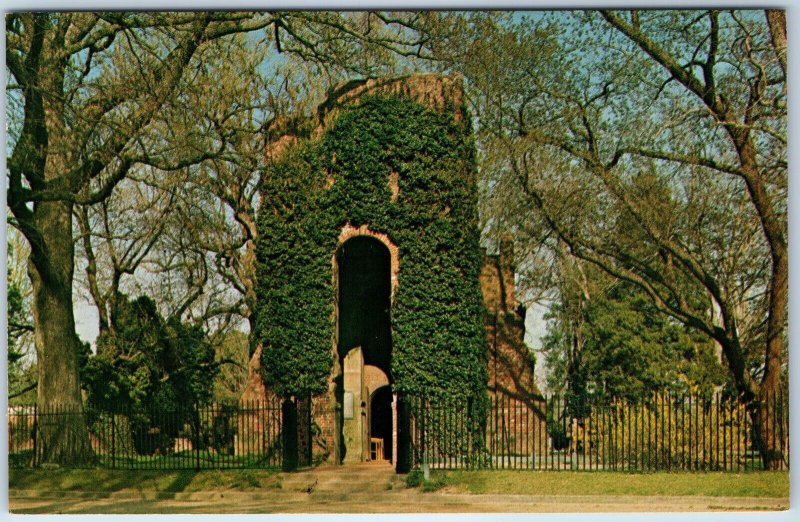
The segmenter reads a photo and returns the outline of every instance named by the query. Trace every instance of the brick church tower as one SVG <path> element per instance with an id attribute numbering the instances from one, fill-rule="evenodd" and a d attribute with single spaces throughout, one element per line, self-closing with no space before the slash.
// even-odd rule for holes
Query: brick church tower
<path id="1" fill-rule="evenodd" d="M 313 117 L 286 120 L 281 136 L 266 151 L 269 167 L 259 217 L 257 334 L 261 343 L 251 362 L 251 375 L 243 397 L 250 400 L 273 393 L 295 405 L 298 418 L 297 440 L 301 464 L 325 461 L 343 463 L 373 460 L 403 461 L 408 428 L 399 409 L 398 396 L 453 397 L 486 395 L 486 389 L 510 394 L 533 386 L 533 368 L 524 343 L 524 310 L 516 303 L 511 243 L 504 241 L 498 256 L 487 256 L 479 246 L 475 150 L 460 80 L 427 73 L 398 79 L 351 82 L 336 89 Z"/>

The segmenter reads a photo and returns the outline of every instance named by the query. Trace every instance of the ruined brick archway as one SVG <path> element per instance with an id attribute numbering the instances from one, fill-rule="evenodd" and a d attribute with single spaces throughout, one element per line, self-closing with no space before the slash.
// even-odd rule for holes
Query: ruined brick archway
<path id="1" fill-rule="evenodd" d="M 391 296 L 393 300 L 398 284 L 399 264 L 399 249 L 389 237 L 388 235 L 378 232 L 372 231 L 368 225 L 363 225 L 356 227 L 348 223 L 341 228 L 338 240 L 337 247 L 332 257 L 332 262 L 334 282 L 334 286 L 338 291 L 338 267 L 337 254 L 345 243 L 351 239 L 360 236 L 369 237 L 384 245 L 389 252 Z"/>
<path id="2" fill-rule="evenodd" d="M 393 432 L 393 460 L 402 471 L 411 466 L 409 397 L 431 393 L 441 398 L 484 394 L 487 381 L 487 336 L 498 364 L 507 339 L 522 340 L 513 297 L 504 284 L 510 280 L 503 270 L 481 271 L 474 147 L 458 79 L 431 75 L 350 83 L 338 89 L 313 117 L 288 120 L 286 130 L 293 136 L 269 151 L 270 171 L 261 190 L 263 206 L 259 214 L 258 266 L 259 270 L 258 337 L 263 344 L 260 365 L 270 387 L 283 397 L 311 397 L 313 429 L 306 429 L 304 453 L 322 461 L 342 462 L 344 456 L 343 427 L 345 361 L 358 374 L 351 384 L 360 394 L 357 404 L 369 418 L 370 386 L 365 383 L 372 368 L 384 375 L 392 396 Z M 342 315 L 340 256 L 342 247 L 365 238 L 384 249 L 386 311 L 382 318 L 384 342 L 372 346 L 342 324 L 352 321 Z M 491 309 L 491 316 L 482 317 L 480 287 L 501 282 L 499 304 Z M 505 377 L 494 365 L 492 375 Z"/>
<path id="3" fill-rule="evenodd" d="M 393 293 L 397 285 L 398 250 L 386 235 L 371 232 L 367 226 L 357 228 L 347 225 L 341 232 L 339 244 L 333 257 L 333 271 L 335 291 L 336 338 L 333 346 L 337 368 L 333 385 L 338 412 L 336 457 L 338 462 L 360 462 L 372 459 L 371 444 L 379 444 L 391 451 L 395 423 L 391 401 L 381 400 L 375 406 L 371 402 L 376 389 L 384 387 L 391 396 L 391 363 L 392 341 L 390 313 Z M 371 420 L 374 416 L 383 420 L 379 432 L 373 438 Z M 381 451 L 380 460 L 388 455 Z"/>
<path id="4" fill-rule="evenodd" d="M 370 456 L 370 460 L 379 460 L 394 461 L 393 446 L 396 437 L 395 432 L 396 419 L 393 406 L 394 398 L 390 385 L 384 385 L 371 390 L 369 401 L 369 412 Z M 374 441 L 380 441 L 380 444 L 375 444 Z"/>

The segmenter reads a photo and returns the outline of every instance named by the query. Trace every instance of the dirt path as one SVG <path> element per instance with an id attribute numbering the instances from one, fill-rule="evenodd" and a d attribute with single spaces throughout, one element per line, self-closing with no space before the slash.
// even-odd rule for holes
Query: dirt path
<path id="1" fill-rule="evenodd" d="M 687 497 L 613 496 L 539 496 L 517 495 L 481 495 L 434 493 L 422 493 L 416 490 L 395 490 L 380 492 L 347 494 L 321 493 L 302 493 L 282 491 L 258 492 L 236 492 L 214 491 L 194 493 L 161 494 L 154 492 L 137 494 L 70 492 L 60 492 L 50 495 L 37 492 L 11 490 L 9 496 L 10 510 L 15 513 L 301 513 L 438 513 L 459 512 L 480 513 L 503 512 L 631 512 L 654 511 L 781 510 L 789 508 L 788 498 Z"/>
<path id="2" fill-rule="evenodd" d="M 14 513 L 104 513 L 108 514 L 165 513 L 466 513 L 521 512 L 566 512 L 729 511 L 787 510 L 789 498 L 681 496 L 629 496 L 619 495 L 561 496 L 489 494 L 481 495 L 443 491 L 428 493 L 406 487 L 403 477 L 395 474 L 390 465 L 372 463 L 342 467 L 326 466 L 299 472 L 277 475 L 270 486 L 247 491 L 235 490 L 177 491 L 169 492 L 128 488 L 115 491 L 96 492 L 71 490 L 48 491 L 9 489 L 9 508 Z"/>

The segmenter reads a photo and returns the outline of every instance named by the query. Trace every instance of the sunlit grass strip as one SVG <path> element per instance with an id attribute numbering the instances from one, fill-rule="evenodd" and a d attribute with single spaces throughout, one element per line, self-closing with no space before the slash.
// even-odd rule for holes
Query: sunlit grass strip
<path id="1" fill-rule="evenodd" d="M 454 471 L 446 473 L 447 482 L 458 491 L 479 494 L 571 495 L 703 496 L 758 497 L 789 497 L 789 475 L 787 471 L 732 473 L 715 472 L 629 473 L 610 472 L 524 471 L 492 471 Z"/>

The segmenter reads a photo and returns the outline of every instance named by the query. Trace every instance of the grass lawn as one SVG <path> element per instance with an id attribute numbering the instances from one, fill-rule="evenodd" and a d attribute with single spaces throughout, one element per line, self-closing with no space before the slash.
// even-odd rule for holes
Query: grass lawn
<path id="1" fill-rule="evenodd" d="M 195 470 L 172 471 L 144 470 L 74 469 L 10 469 L 9 474 L 9 488 L 23 490 L 56 491 L 86 491 L 109 492 L 126 490 L 170 492 L 194 492 L 208 490 L 235 490 L 246 491 L 258 489 L 272 489 L 281 487 L 280 475 L 276 471 L 264 470 Z"/>
<path id="2" fill-rule="evenodd" d="M 672 472 L 632 474 L 616 472 L 476 471 L 452 471 L 432 474 L 431 481 L 446 485 L 449 491 L 479 494 L 570 495 L 642 495 L 665 496 L 718 496 L 741 497 L 789 497 L 789 475 L 787 471 L 732 473 L 712 472 L 704 473 Z"/>
<path id="3" fill-rule="evenodd" d="M 616 472 L 569 472 L 503 471 L 452 471 L 448 472 L 433 472 L 430 484 L 420 484 L 425 491 L 433 491 L 445 487 L 449 492 L 480 494 L 565 495 L 617 495 L 755 497 L 789 497 L 789 474 L 785 472 L 711 473 L 652 473 L 632 474 Z M 267 470 L 215 470 L 185 471 L 78 469 L 11 469 L 9 475 L 9 488 L 17 490 L 106 492 L 123 491 L 195 492 L 213 490 L 250 491 L 281 488 L 283 473 Z"/>
<path id="4" fill-rule="evenodd" d="M 191 451 L 182 451 L 165 455 L 132 455 L 118 454 L 112 459 L 109 454 L 96 454 L 96 465 L 102 468 L 111 469 L 116 468 L 122 470 L 173 470 L 177 468 L 192 469 L 197 468 L 211 470 L 226 469 L 263 469 L 271 467 L 279 470 L 280 464 L 267 465 L 277 460 L 277 456 L 250 455 L 238 456 L 218 454 L 209 451 L 205 451 L 198 454 Z M 9 464 L 11 468 L 25 468 L 32 460 L 32 450 L 9 453 Z"/>

